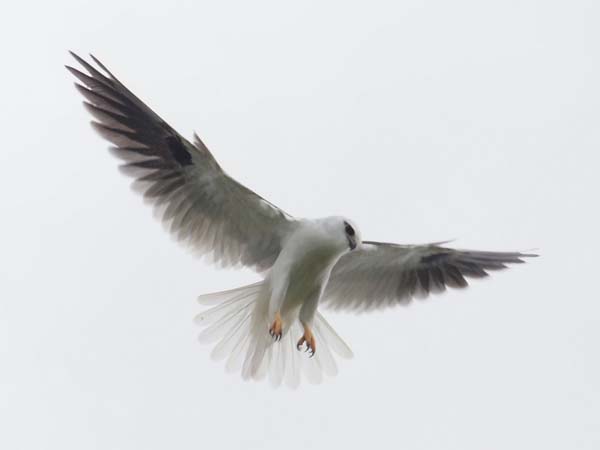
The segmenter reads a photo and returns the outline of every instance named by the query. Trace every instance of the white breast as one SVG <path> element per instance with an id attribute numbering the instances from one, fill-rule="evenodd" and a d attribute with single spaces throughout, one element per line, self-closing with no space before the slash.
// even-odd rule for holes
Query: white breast
<path id="1" fill-rule="evenodd" d="M 273 314 L 278 308 L 283 312 L 296 310 L 307 302 L 314 302 L 315 311 L 321 294 L 329 278 L 331 270 L 344 251 L 332 236 L 316 222 L 306 221 L 288 240 L 273 267 L 269 276 L 273 291 L 270 308 Z"/>

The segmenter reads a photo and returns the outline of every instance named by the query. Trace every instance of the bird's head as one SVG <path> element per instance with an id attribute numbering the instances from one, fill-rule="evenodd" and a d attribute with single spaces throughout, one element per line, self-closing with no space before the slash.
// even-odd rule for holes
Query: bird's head
<path id="1" fill-rule="evenodd" d="M 361 245 L 362 241 L 361 236 L 357 228 L 353 223 L 353 222 L 346 218 L 338 216 L 330 217 L 323 220 L 326 229 L 328 233 L 339 245 L 339 247 L 345 251 L 352 251 Z"/>

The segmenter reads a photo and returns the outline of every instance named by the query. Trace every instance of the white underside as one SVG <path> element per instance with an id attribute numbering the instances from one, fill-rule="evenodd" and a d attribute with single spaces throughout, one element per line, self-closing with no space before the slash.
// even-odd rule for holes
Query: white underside
<path id="1" fill-rule="evenodd" d="M 201 342 L 215 344 L 211 356 L 215 360 L 224 360 L 227 372 L 241 372 L 244 379 L 262 380 L 268 378 L 272 385 L 278 386 L 283 383 L 292 388 L 298 386 L 303 376 L 310 383 L 320 383 L 324 375 L 333 376 L 337 374 L 336 357 L 351 358 L 352 352 L 345 342 L 340 338 L 319 312 L 315 314 L 312 328 L 317 344 L 317 351 L 313 357 L 309 359 L 308 354 L 297 350 L 296 345 L 303 332 L 302 326 L 297 318 L 290 315 L 283 318 L 284 324 L 283 335 L 280 341 L 275 342 L 269 334 L 269 301 L 270 291 L 264 282 L 254 284 L 231 290 L 200 296 L 199 303 L 214 306 L 197 316 L 194 322 L 205 328 L 198 337 Z"/>

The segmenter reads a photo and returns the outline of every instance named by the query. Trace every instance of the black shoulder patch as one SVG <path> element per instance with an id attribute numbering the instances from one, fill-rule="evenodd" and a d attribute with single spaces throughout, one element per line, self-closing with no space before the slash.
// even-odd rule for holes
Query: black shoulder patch
<path id="1" fill-rule="evenodd" d="M 171 153 L 174 158 L 177 162 L 183 166 L 190 165 L 192 164 L 192 159 L 191 155 L 185 146 L 177 136 L 169 136 L 166 138 L 166 142 Z"/>
<path id="2" fill-rule="evenodd" d="M 425 256 L 424 255 L 421 259 L 422 264 L 435 264 L 442 261 L 446 259 L 450 254 L 449 252 L 442 252 L 433 254 Z"/>

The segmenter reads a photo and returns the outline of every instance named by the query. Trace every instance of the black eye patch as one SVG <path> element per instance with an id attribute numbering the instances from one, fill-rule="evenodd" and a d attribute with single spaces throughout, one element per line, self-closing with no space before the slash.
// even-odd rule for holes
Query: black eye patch
<path id="1" fill-rule="evenodd" d="M 347 222 L 345 226 L 345 231 L 349 236 L 353 236 L 355 235 L 355 231 L 352 226 L 350 226 Z"/>

